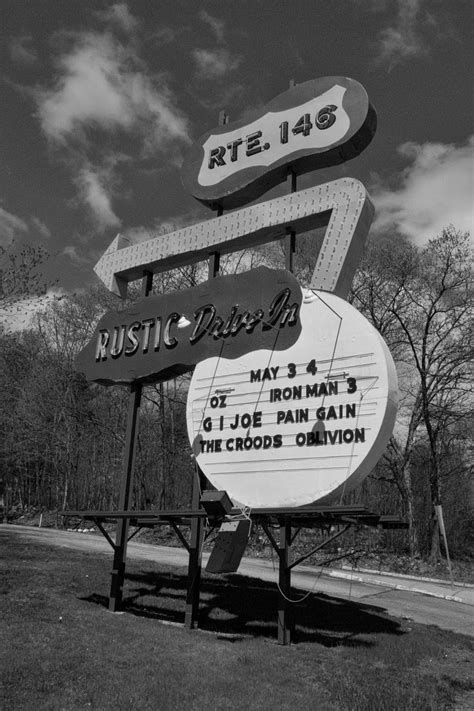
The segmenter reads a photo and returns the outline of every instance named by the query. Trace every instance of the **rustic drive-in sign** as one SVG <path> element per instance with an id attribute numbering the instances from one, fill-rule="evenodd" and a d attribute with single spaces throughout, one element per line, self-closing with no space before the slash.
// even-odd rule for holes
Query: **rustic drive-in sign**
<path id="1" fill-rule="evenodd" d="M 167 379 L 193 369 L 198 362 L 214 356 L 233 359 L 251 351 L 265 349 L 277 351 L 285 349 L 296 342 L 301 330 L 299 315 L 302 298 L 301 290 L 294 276 L 285 270 L 273 270 L 263 267 L 250 272 L 219 278 L 187 290 L 146 298 L 121 311 L 108 312 L 99 322 L 93 338 L 77 358 L 76 365 L 89 379 L 105 384 L 141 382 L 154 382 Z"/>
<path id="2" fill-rule="evenodd" d="M 289 167 L 297 174 L 341 163 L 358 155 L 371 141 L 376 129 L 376 115 L 364 89 L 359 83 L 346 77 L 335 76 L 317 79 L 297 85 L 280 95 L 254 114 L 251 119 L 218 127 L 204 134 L 191 149 L 182 170 L 184 184 L 195 197 L 211 207 L 235 208 L 249 202 L 286 178 Z"/>
<path id="3" fill-rule="evenodd" d="M 96 266 L 96 272 L 110 290 L 125 296 L 128 282 L 141 277 L 145 271 L 154 273 L 207 258 L 210 252 L 227 253 L 284 237 L 288 233 L 328 225 L 308 290 L 301 288 L 292 273 L 262 268 L 234 276 L 222 276 L 191 289 L 146 298 L 121 311 L 109 312 L 102 318 L 90 343 L 77 357 L 76 366 L 91 380 L 105 384 L 157 382 L 193 370 L 188 396 L 187 421 L 190 443 L 199 466 L 216 488 L 225 489 L 236 503 L 253 506 L 296 506 L 336 496 L 360 482 L 380 458 L 393 429 L 398 396 L 394 363 L 379 333 L 345 300 L 373 218 L 373 208 L 364 186 L 353 178 L 344 178 L 231 212 L 136 245 L 127 245 L 118 235 Z M 248 119 L 207 132 L 192 148 L 183 166 L 183 181 L 195 197 L 212 208 L 242 207 L 288 176 L 336 164 L 357 156 L 369 143 L 376 129 L 376 115 L 361 84 L 345 77 L 325 77 L 290 88 Z"/>

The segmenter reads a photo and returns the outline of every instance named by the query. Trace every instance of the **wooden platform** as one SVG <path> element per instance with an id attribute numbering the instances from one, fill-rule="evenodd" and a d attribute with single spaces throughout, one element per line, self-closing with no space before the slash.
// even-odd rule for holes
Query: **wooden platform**
<path id="1" fill-rule="evenodd" d="M 398 517 L 391 515 L 383 515 L 371 512 L 365 506 L 324 506 L 311 505 L 303 507 L 265 508 L 250 509 L 246 514 L 254 523 L 265 523 L 269 525 L 281 525 L 285 524 L 305 528 L 317 528 L 332 523 L 351 523 L 372 526 L 379 526 L 384 529 L 400 529 L 407 528 L 407 524 Z M 177 525 L 190 525 L 193 518 L 207 519 L 210 525 L 219 526 L 224 518 L 211 517 L 202 509 L 188 509 L 136 511 L 64 511 L 60 514 L 64 517 L 72 517 L 104 523 L 127 519 L 132 526 L 145 527 L 151 527 L 173 523 Z M 242 514 L 241 508 L 233 508 L 225 519 L 231 519 Z"/>

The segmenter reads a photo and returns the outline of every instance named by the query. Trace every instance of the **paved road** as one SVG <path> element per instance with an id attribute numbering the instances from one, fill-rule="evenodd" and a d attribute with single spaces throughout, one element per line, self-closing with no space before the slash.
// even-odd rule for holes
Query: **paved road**
<path id="1" fill-rule="evenodd" d="M 311 566 L 299 566 L 292 571 L 292 584 L 294 589 L 314 591 L 341 598 L 355 600 L 377 607 L 395 617 L 409 619 L 424 624 L 431 624 L 474 637 L 474 587 L 458 585 L 453 588 L 448 584 L 441 581 L 429 581 L 401 576 L 366 573 L 339 570 L 326 572 Z M 12 534 L 31 539 L 40 543 L 78 550 L 111 554 L 111 548 L 104 538 L 98 535 L 13 525 L 0 525 L 0 541 L 3 536 Z M 173 566 L 187 566 L 188 554 L 183 548 L 156 546 L 130 541 L 127 554 L 130 558 L 146 560 Z M 248 558 L 244 558 L 239 568 L 240 574 L 276 583 L 278 575 L 277 564 L 273 565 L 271 561 Z"/>

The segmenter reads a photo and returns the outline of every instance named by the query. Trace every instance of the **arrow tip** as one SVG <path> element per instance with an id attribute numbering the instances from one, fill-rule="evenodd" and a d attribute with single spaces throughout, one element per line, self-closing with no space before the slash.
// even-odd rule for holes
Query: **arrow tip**
<path id="1" fill-rule="evenodd" d="M 119 233 L 118 233 L 114 239 L 94 267 L 94 271 L 104 284 L 107 289 L 121 297 L 125 298 L 127 291 L 127 282 L 114 274 L 115 262 L 113 256 L 116 252 L 130 245 L 130 240 Z"/>

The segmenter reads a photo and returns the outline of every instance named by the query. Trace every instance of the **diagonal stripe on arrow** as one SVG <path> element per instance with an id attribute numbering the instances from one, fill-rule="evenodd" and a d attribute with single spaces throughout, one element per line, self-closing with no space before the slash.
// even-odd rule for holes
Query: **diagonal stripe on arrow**
<path id="1" fill-rule="evenodd" d="M 120 235 L 116 237 L 93 269 L 107 288 L 115 293 L 125 296 L 128 282 L 142 277 L 144 270 L 156 273 L 206 259 L 211 251 L 218 250 L 222 253 L 229 253 L 282 238 L 291 230 L 302 232 L 328 224 L 310 284 L 311 288 L 332 292 L 344 298 L 347 294 L 373 219 L 374 209 L 366 190 L 360 182 L 351 178 L 343 178 L 325 184 L 303 190 L 245 208 L 130 246 L 125 246 L 129 242 Z"/>

